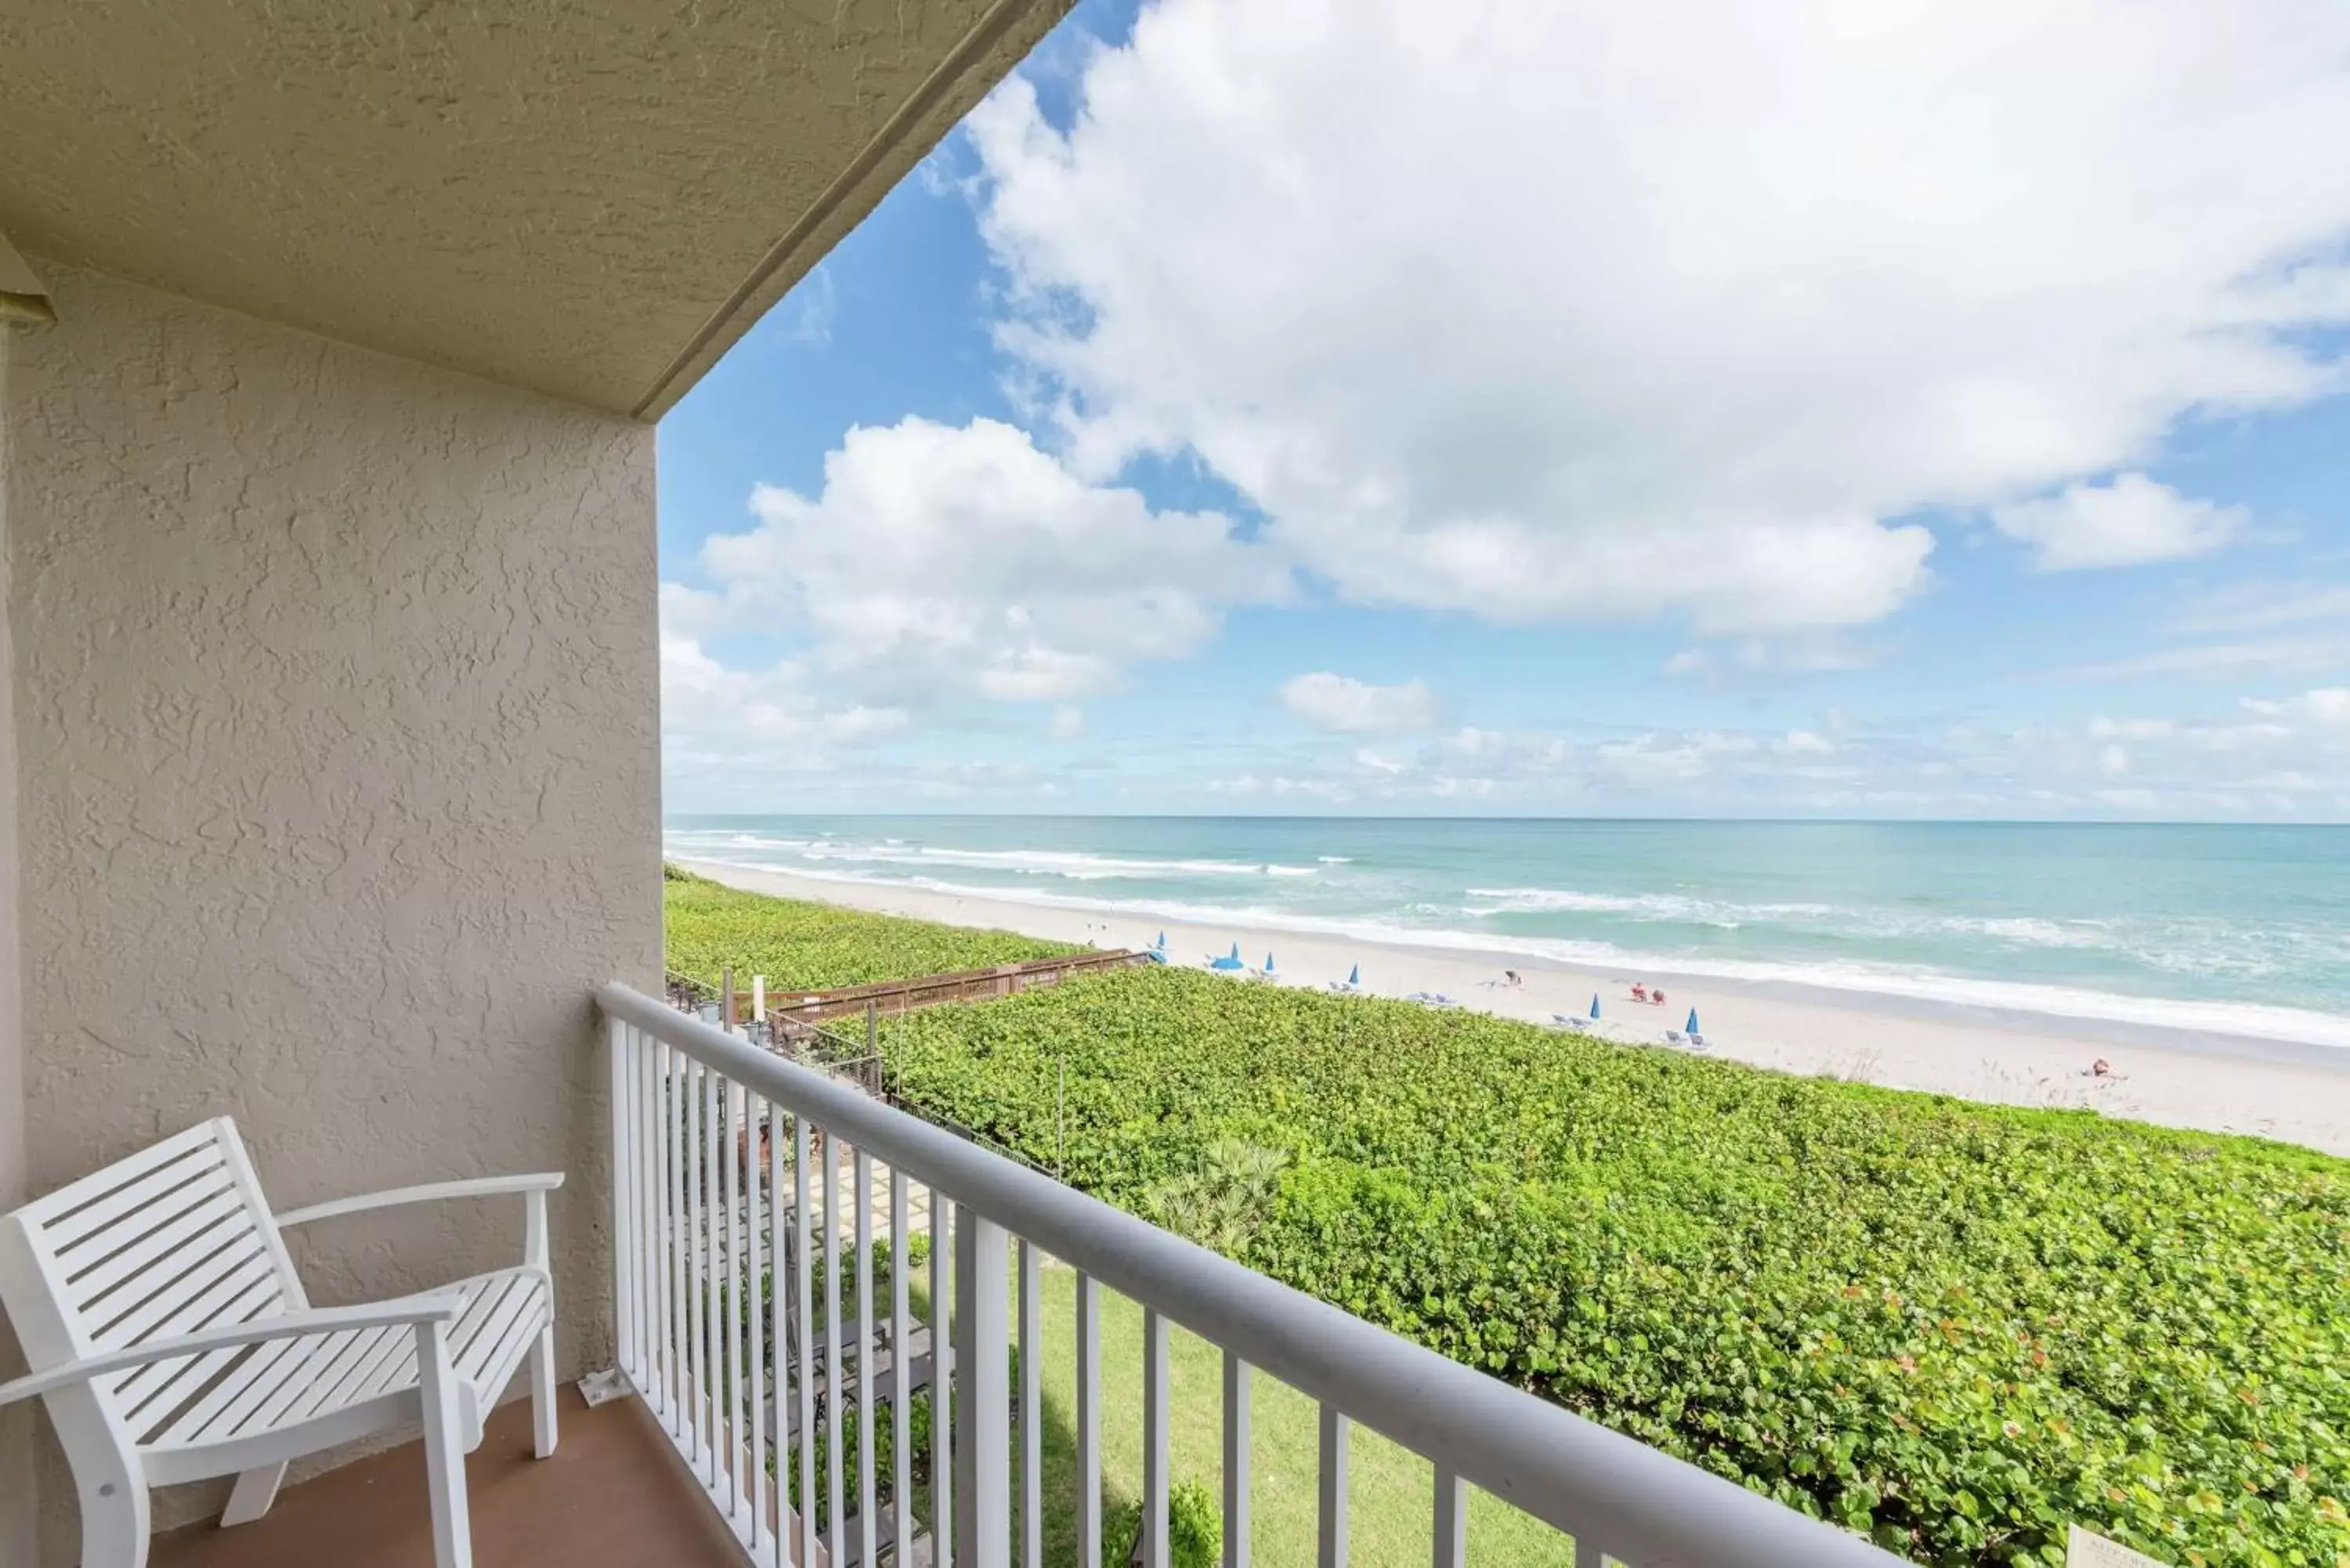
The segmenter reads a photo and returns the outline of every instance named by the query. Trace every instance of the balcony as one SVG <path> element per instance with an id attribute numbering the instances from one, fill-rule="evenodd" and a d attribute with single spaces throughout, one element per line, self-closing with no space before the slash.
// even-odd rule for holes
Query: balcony
<path id="1" fill-rule="evenodd" d="M 511 1402 L 493 1417 L 468 1466 L 476 1568 L 516 1568 L 556 1563 L 570 1568 L 627 1568 L 657 1563 L 671 1568 L 740 1568 L 743 1553 L 639 1401 L 619 1400 L 589 1410 L 572 1388 L 562 1395 L 562 1446 L 552 1460 L 534 1461 L 527 1402 Z M 263 1520 L 228 1531 L 204 1521 L 158 1536 L 153 1544 L 150 1568 L 430 1568 L 432 1562 L 421 1446 L 411 1444 L 369 1458 L 286 1491 Z"/>
<path id="2" fill-rule="evenodd" d="M 1170 1562 L 1170 1344 L 1180 1328 L 1220 1355 L 1222 1562 L 1250 1563 L 1253 1510 L 1309 1511 L 1315 1561 L 1467 1563 L 1472 1488 L 1513 1506 L 1565 1564 L 1886 1568 L 1881 1551 L 1355 1318 L 631 990 L 605 987 L 614 1184 L 603 1196 L 614 1244 L 611 1303 L 628 1393 L 591 1410 L 567 1388 L 563 1446 L 551 1461 L 533 1461 L 525 1406 L 501 1410 L 469 1465 L 478 1563 L 904 1563 L 1042 1564 L 1047 1554 L 1093 1564 L 1126 1544 L 1102 1509 L 1104 1442 L 1116 1422 L 1139 1422 L 1142 1469 L 1136 1561 L 1159 1568 Z M 374 1457 L 290 1490 L 271 1516 L 232 1531 L 199 1524 L 158 1541 L 156 1568 L 253 1568 L 330 1563 L 353 1568 L 428 1568 L 421 1459 L 413 1446 Z M 1361 1537 L 1348 1486 L 1358 1427 L 1415 1457 L 1429 1503 L 1399 1542 L 1391 1511 Z M 1268 1380 L 1315 1406 L 1312 1463 L 1269 1464 L 1251 1426 Z M 1043 1367 L 1061 1362 L 1045 1334 L 1045 1258 L 1073 1272 L 1074 1408 L 1045 1408 Z M 1139 1401 L 1106 1400 L 1104 1301 L 1116 1291 L 1141 1308 Z M 926 1399 L 952 1460 L 932 1467 L 915 1407 Z M 1048 1491 L 1045 1431 L 1075 1457 Z M 1523 1544 L 1479 1561 L 1524 1561 Z"/>

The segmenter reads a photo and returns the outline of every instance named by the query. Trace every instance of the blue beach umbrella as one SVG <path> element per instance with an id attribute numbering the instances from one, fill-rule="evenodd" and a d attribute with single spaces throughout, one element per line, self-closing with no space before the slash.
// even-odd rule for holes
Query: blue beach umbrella
<path id="1" fill-rule="evenodd" d="M 1700 1033 L 1697 1011 L 1692 1007 L 1690 1012 L 1685 1028 L 1685 1033 L 1693 1035 Z"/>
<path id="2" fill-rule="evenodd" d="M 1347 983 L 1350 986 L 1359 985 L 1359 963 L 1350 967 L 1350 971 Z"/>
<path id="3" fill-rule="evenodd" d="M 1240 971 L 1245 969 L 1244 961 L 1240 957 L 1238 942 L 1234 942 L 1231 955 L 1211 959 L 1208 966 L 1211 970 L 1220 971 Z"/>
<path id="4" fill-rule="evenodd" d="M 1267 957 L 1262 972 L 1269 977 L 1275 972 L 1274 959 L 1269 949 Z"/>
<path id="5" fill-rule="evenodd" d="M 1591 1002 L 1588 1016 L 1594 1020 L 1598 1020 L 1601 1016 L 1601 1004 L 1599 995 L 1595 992 Z"/>
<path id="6" fill-rule="evenodd" d="M 1162 930 L 1158 936 L 1155 946 L 1163 950 L 1168 946 L 1166 933 Z"/>

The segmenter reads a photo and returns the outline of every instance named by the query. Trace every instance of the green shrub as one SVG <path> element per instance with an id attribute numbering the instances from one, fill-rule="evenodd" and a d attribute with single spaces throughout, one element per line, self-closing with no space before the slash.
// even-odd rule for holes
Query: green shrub
<path id="1" fill-rule="evenodd" d="M 2274 1144 L 1868 1088 L 1570 1036 L 1486 1016 L 1240 984 L 1181 970 L 1120 971 L 1007 1000 L 925 1011 L 887 1023 L 883 1044 L 911 1098 L 1046 1164 L 1062 1149 L 1068 1180 L 1143 1215 L 1184 1199 L 1219 1246 L 1297 1287 L 1804 1511 L 1839 1522 L 1925 1563 L 2059 1563 L 2074 1521 L 2173 1563 L 2350 1565 L 2350 1164 Z M 1220 1143 L 1274 1154 L 1271 1193 L 1231 1203 Z"/>

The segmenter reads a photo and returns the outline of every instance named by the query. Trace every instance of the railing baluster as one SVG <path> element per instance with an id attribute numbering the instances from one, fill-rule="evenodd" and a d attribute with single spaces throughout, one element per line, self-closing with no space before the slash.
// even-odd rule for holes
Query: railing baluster
<path id="1" fill-rule="evenodd" d="M 701 1167 L 696 1185 L 702 1205 L 699 1246 L 698 1296 L 702 1303 L 704 1377 L 698 1389 L 695 1411 L 704 1429 L 708 1454 L 707 1479 L 713 1490 L 719 1485 L 720 1449 L 722 1445 L 720 1388 L 723 1339 L 717 1295 L 720 1220 L 712 1206 L 721 1199 L 718 1168 L 721 1075 L 713 1069 L 706 1069 L 702 1079 L 700 1137 Z"/>
<path id="2" fill-rule="evenodd" d="M 752 1514 L 751 1533 L 754 1562 L 766 1538 L 767 1461 L 766 1428 L 772 1407 L 766 1389 L 766 1318 L 771 1287 L 761 1266 L 764 1235 L 761 1195 L 764 1163 L 760 1158 L 766 1107 L 764 1098 L 744 1090 L 741 1158 L 745 1175 L 743 1282 L 749 1363 L 745 1394 L 749 1428 L 748 1494 Z"/>
<path id="3" fill-rule="evenodd" d="M 1169 1324 L 1155 1308 L 1146 1306 L 1144 1317 L 1144 1496 L 1143 1502 L 1144 1568 L 1169 1568 L 1168 1519 L 1170 1490 L 1169 1461 Z"/>
<path id="4" fill-rule="evenodd" d="M 1076 1500 L 1080 1563 L 1091 1568 L 1101 1562 L 1102 1507 L 1101 1501 L 1099 1284 L 1092 1276 L 1080 1271 L 1076 1277 L 1076 1393 L 1077 1496 Z"/>
<path id="5" fill-rule="evenodd" d="M 875 1449 L 876 1391 L 875 1363 L 877 1352 L 872 1314 L 871 1158 L 861 1146 L 853 1152 L 856 1257 L 854 1273 L 856 1293 L 857 1376 L 858 1427 L 857 1448 L 858 1501 L 862 1552 L 858 1562 L 871 1568 L 879 1562 L 878 1510 L 876 1504 Z"/>
<path id="6" fill-rule="evenodd" d="M 1009 1280 L 1007 1235 L 1001 1226 L 962 1207 L 955 1223 L 957 1301 L 954 1317 L 956 1372 L 962 1385 L 954 1457 L 958 1552 L 955 1568 L 1010 1568 L 1010 1390 L 1007 1377 Z"/>
<path id="7" fill-rule="evenodd" d="M 636 1243 L 632 1199 L 635 1174 L 631 1137 L 631 1028 L 622 1021 L 612 1017 L 607 1023 L 610 1095 L 608 1109 L 611 1127 L 610 1160 L 616 1358 L 624 1376 L 633 1376 L 634 1303 L 630 1289 Z"/>
<path id="8" fill-rule="evenodd" d="M 1435 1468 L 1434 1531 L 1431 1568 L 1465 1568 L 1467 1527 L 1466 1488 L 1460 1476 L 1440 1463 Z"/>
<path id="9" fill-rule="evenodd" d="M 1018 1324 L 1019 1369 L 1018 1406 L 1021 1442 L 1022 1568 L 1042 1568 L 1041 1445 L 1041 1286 L 1037 1249 L 1024 1237 L 1018 1243 L 1019 1320 Z"/>
<path id="10" fill-rule="evenodd" d="M 813 1254 L 810 1127 L 805 1116 L 795 1116 L 794 1127 L 795 1163 L 794 1270 L 796 1309 L 796 1432 L 799 1510 L 801 1534 L 799 1568 L 814 1568 L 818 1552 L 815 1402 L 815 1320 L 813 1314 Z"/>
<path id="11" fill-rule="evenodd" d="M 688 1376 L 681 1410 L 691 1441 L 691 1465 L 705 1482 L 714 1480 L 714 1471 L 707 1462 L 703 1438 L 707 1328 L 701 1259 L 704 1230 L 702 1198 L 703 1166 L 701 1155 L 703 1140 L 702 1131 L 702 1079 L 707 1072 L 698 1064 L 690 1064 L 686 1076 L 686 1135 L 684 1140 L 684 1198 L 686 1208 L 683 1244 L 686 1254 L 686 1308 L 689 1322 Z"/>
<path id="12" fill-rule="evenodd" d="M 1249 1568 L 1251 1544 L 1251 1368 L 1234 1351 L 1227 1349 L 1223 1355 L 1223 1568 Z"/>
<path id="13" fill-rule="evenodd" d="M 910 1427 L 911 1376 L 910 1254 L 907 1227 L 910 1223 L 909 1182 L 905 1170 L 892 1164 L 890 1179 L 890 1337 L 892 1358 L 891 1415 L 893 1463 L 891 1470 L 893 1537 L 899 1562 L 911 1562 L 914 1524 L 912 1507 L 912 1464 Z"/>
<path id="14" fill-rule="evenodd" d="M 639 1136 L 637 1140 L 642 1164 L 638 1189 L 639 1216 L 639 1269 L 635 1283 L 639 1303 L 639 1390 L 659 1408 L 659 1358 L 666 1356 L 666 1344 L 660 1330 L 661 1285 L 665 1278 L 665 1255 L 660 1217 L 662 1196 L 659 1139 L 660 1086 L 656 1053 L 664 1054 L 668 1048 L 639 1031 L 636 1060 L 640 1085 L 637 1102 Z"/>
<path id="15" fill-rule="evenodd" d="M 766 1240 L 765 1243 L 768 1335 L 773 1370 L 772 1393 L 765 1397 L 766 1411 L 773 1437 L 775 1515 L 773 1568 L 788 1568 L 791 1559 L 788 1498 L 790 1469 L 789 1419 L 785 1401 L 789 1355 L 785 1302 L 789 1283 L 785 1272 L 784 1221 L 783 1108 L 779 1103 L 768 1102 L 764 1142 L 767 1171 Z"/>
<path id="16" fill-rule="evenodd" d="M 1320 1469 L 1317 1568 L 1346 1568 L 1347 1558 L 1347 1471 L 1349 1419 L 1334 1406 L 1325 1403 L 1320 1407 Z"/>
<path id="17" fill-rule="evenodd" d="M 723 1247 L 723 1263 L 712 1268 L 713 1297 L 723 1310 L 719 1345 L 723 1395 L 721 1435 L 729 1510 L 739 1518 L 743 1498 L 742 1469 L 743 1443 L 741 1391 L 743 1348 L 742 1337 L 743 1310 L 737 1282 L 742 1265 L 741 1231 L 737 1205 L 741 1194 L 735 1126 L 736 1086 L 722 1077 L 717 1093 L 720 1185 L 723 1227 L 713 1240 L 713 1251 Z"/>
<path id="18" fill-rule="evenodd" d="M 958 1538 L 954 1526 L 954 1464 L 951 1454 L 952 1418 L 961 1406 L 952 1397 L 952 1373 L 958 1371 L 951 1334 L 954 1248 L 951 1241 L 954 1203 L 935 1183 L 931 1188 L 931 1327 L 934 1363 L 932 1381 L 932 1455 L 931 1461 L 933 1563 L 943 1568 L 955 1562 L 951 1552 Z"/>
<path id="19" fill-rule="evenodd" d="M 840 1140 L 828 1129 L 823 1130 L 822 1207 L 826 1263 L 821 1298 L 826 1334 L 823 1376 L 825 1397 L 827 1537 L 832 1560 L 839 1561 L 848 1539 L 844 1524 L 846 1466 L 842 1350 L 840 1329 L 841 1268 L 838 1203 Z"/>
<path id="20" fill-rule="evenodd" d="M 684 1104 L 681 1081 L 689 1070 L 684 1055 L 671 1051 L 664 1059 L 661 1115 L 664 1163 L 664 1286 L 662 1310 L 665 1337 L 665 1424 L 673 1435 L 683 1436 L 681 1421 L 687 1333 L 681 1218 L 683 1209 L 681 1141 L 683 1133 Z"/>

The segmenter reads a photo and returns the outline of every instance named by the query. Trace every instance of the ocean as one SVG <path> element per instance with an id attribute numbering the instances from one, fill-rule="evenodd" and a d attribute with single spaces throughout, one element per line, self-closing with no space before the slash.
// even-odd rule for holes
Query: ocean
<path id="1" fill-rule="evenodd" d="M 1802 985 L 1928 1002 L 2350 1048 L 2350 826 L 1295 818 L 673 816 L 666 826 L 668 854 L 822 878 L 914 887 L 1131 917 L 1140 942 L 1151 919 L 1310 931 L 1374 940 L 1534 957 L 1614 970 Z"/>

